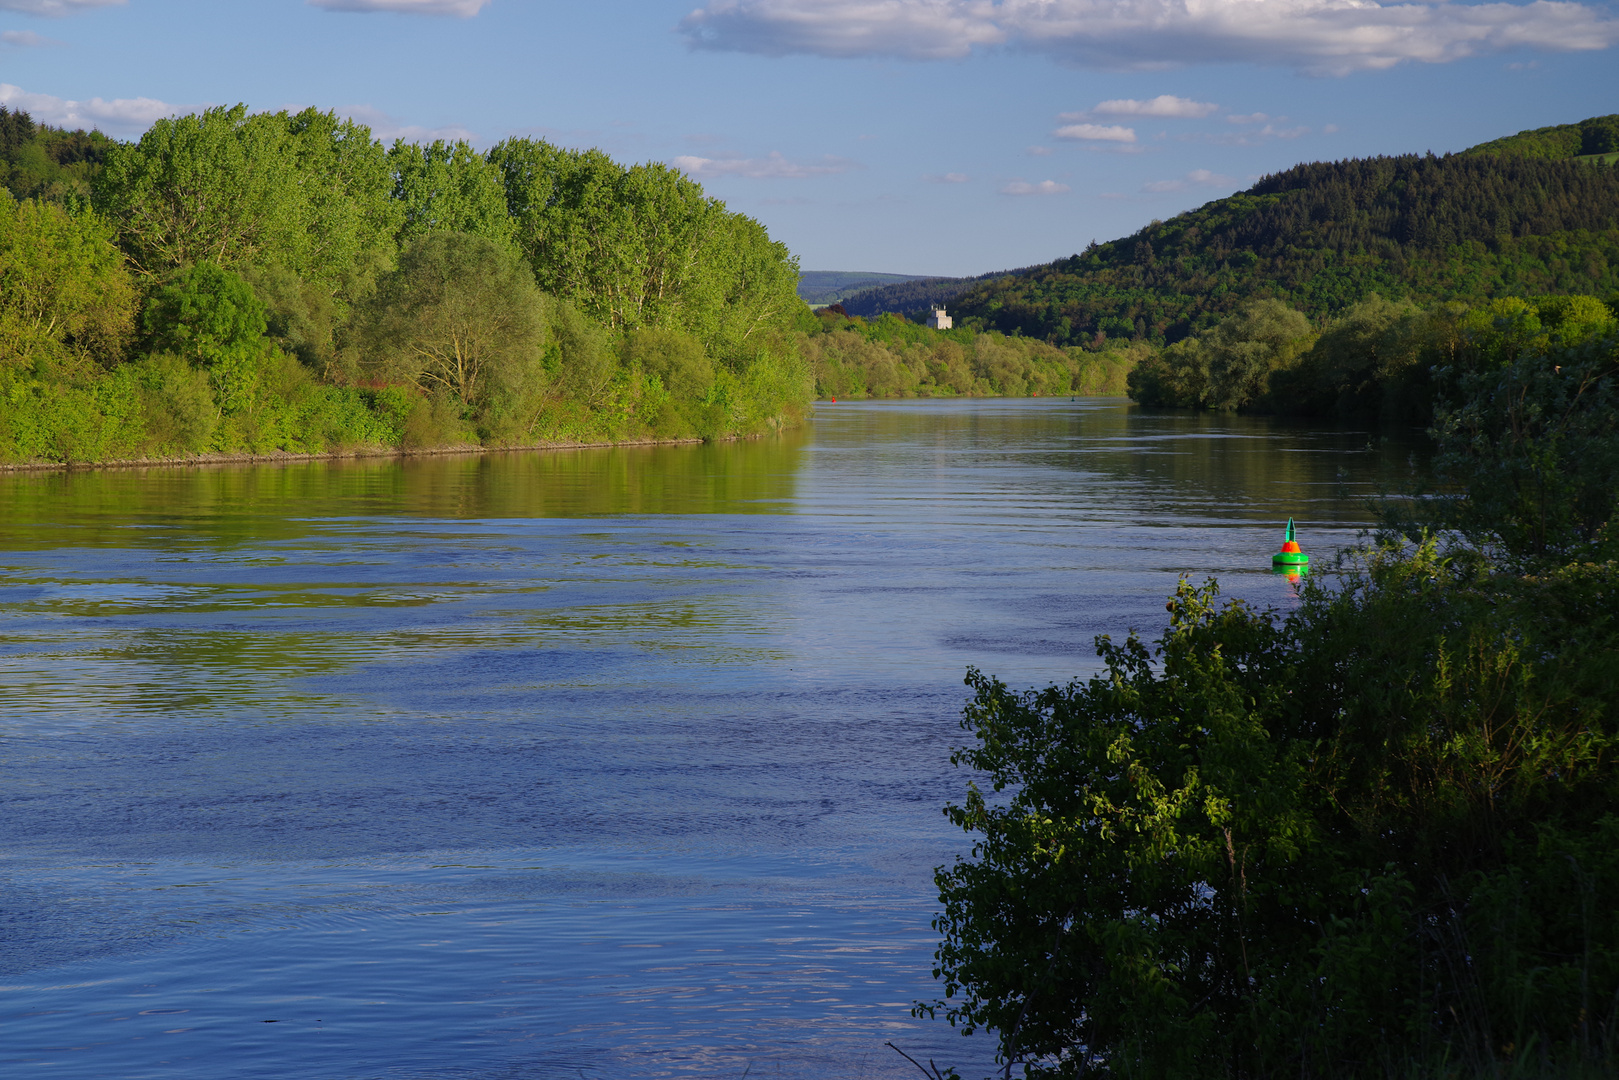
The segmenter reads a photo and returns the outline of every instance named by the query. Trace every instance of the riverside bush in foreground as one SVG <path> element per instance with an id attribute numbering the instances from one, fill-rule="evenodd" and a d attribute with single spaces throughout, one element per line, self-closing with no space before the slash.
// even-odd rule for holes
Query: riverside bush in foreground
<path id="1" fill-rule="evenodd" d="M 989 782 L 946 812 L 976 839 L 972 857 L 940 870 L 943 1000 L 921 1007 L 966 1028 L 995 1028 L 1003 1057 L 1045 1077 L 1346 1077 L 1404 1075 L 1438 1062 L 1477 1076 L 1524 1057 L 1570 1066 L 1619 1066 L 1619 771 L 1615 767 L 1615 702 L 1619 700 L 1619 566 L 1583 563 L 1522 577 L 1445 561 L 1431 542 L 1412 552 L 1378 551 L 1348 574 L 1337 591 L 1308 584 L 1297 610 L 1281 620 L 1182 582 L 1155 653 L 1136 637 L 1098 643 L 1108 671 L 1089 681 L 1022 695 L 974 671 L 964 725 L 977 741 L 954 756 Z"/>

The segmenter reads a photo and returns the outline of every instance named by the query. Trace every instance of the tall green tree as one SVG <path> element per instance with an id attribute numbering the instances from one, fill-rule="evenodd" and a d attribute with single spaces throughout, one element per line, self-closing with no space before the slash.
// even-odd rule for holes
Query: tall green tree
<path id="1" fill-rule="evenodd" d="M 1181 405 L 1230 411 L 1265 403 L 1270 392 L 1272 376 L 1290 366 L 1311 343 L 1312 328 L 1307 318 L 1281 301 L 1269 298 L 1251 303 L 1204 334 L 1178 342 L 1130 373 L 1131 393 L 1144 403 Z"/>
<path id="2" fill-rule="evenodd" d="M 20 367 L 48 360 L 82 360 L 108 365 L 118 361 L 133 329 L 137 293 L 123 257 L 112 241 L 113 229 L 94 213 L 73 214 L 58 206 L 31 200 L 20 203 L 0 190 L 0 366 Z"/>
<path id="3" fill-rule="evenodd" d="M 514 225 L 508 213 L 500 174 L 465 141 L 447 142 L 439 139 L 426 146 L 397 140 L 386 156 L 393 178 L 393 197 L 402 215 L 398 236 L 402 242 L 432 231 L 463 232 L 482 236 L 501 244 L 511 244 L 514 239 Z"/>
<path id="4" fill-rule="evenodd" d="M 97 206 L 119 225 L 121 241 L 138 273 L 157 278 L 183 266 L 204 262 L 239 271 L 278 265 L 334 294 L 350 296 L 363 290 L 367 277 L 387 263 L 401 210 L 391 196 L 391 177 L 383 149 L 364 126 L 317 111 L 250 114 L 240 105 L 159 121 L 135 143 L 114 147 L 97 182 Z"/>
<path id="5" fill-rule="evenodd" d="M 502 175 L 517 239 L 542 288 L 567 300 L 616 331 L 652 326 L 677 328 L 698 338 L 713 356 L 741 363 L 772 334 L 787 330 L 803 304 L 796 298 L 797 264 L 785 247 L 771 241 L 762 226 L 705 196 L 699 184 L 658 162 L 626 167 L 597 150 L 570 152 L 533 139 L 512 139 L 493 147 L 488 157 Z"/>
<path id="6" fill-rule="evenodd" d="M 547 299 L 537 290 L 527 266 L 509 249 L 489 238 L 467 233 L 429 232 L 407 242 L 396 269 L 383 277 L 361 314 L 361 336 L 368 366 L 382 378 L 411 382 L 425 391 L 449 393 L 471 410 L 485 403 L 492 385 L 516 382 L 543 366 L 548 320 Z"/>

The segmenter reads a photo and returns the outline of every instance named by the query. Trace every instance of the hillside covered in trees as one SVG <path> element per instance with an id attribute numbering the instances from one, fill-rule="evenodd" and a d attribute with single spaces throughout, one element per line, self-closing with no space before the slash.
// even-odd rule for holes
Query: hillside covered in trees
<path id="1" fill-rule="evenodd" d="M 1340 315 L 1373 293 L 1393 302 L 1483 301 L 1506 295 L 1607 294 L 1619 288 L 1619 169 L 1605 158 L 1619 134 L 1619 115 L 1512 136 L 1453 156 L 1412 155 L 1304 164 L 1266 178 L 1247 190 L 1050 264 L 989 276 L 953 297 L 954 314 L 986 328 L 1038 337 L 1060 346 L 1121 338 L 1171 344 L 1209 327 L 1253 300 L 1271 298 L 1286 302 L 1314 320 Z M 909 299 L 883 290 L 851 298 L 845 308 L 866 314 L 866 301 L 894 300 L 891 309 L 908 310 Z"/>
<path id="2" fill-rule="evenodd" d="M 679 172 L 657 163 L 625 167 L 598 151 L 569 151 L 532 139 L 510 139 L 481 155 L 465 143 L 381 144 L 365 126 L 317 110 L 252 114 L 239 105 L 160 121 L 132 144 L 35 124 L 24 112 L 0 116 L 0 461 L 53 462 L 227 454 L 732 436 L 792 424 L 807 408 L 812 386 L 793 334 L 808 314 L 795 294 L 797 262 L 758 222 L 728 210 Z"/>

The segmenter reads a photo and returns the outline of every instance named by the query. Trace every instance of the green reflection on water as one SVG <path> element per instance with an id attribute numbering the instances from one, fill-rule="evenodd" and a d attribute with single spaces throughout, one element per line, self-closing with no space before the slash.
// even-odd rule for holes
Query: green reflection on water
<path id="1" fill-rule="evenodd" d="M 757 441 L 697 445 L 628 447 L 243 465 L 0 474 L 0 548 L 35 550 L 67 546 L 126 546 L 130 528 L 174 529 L 179 539 L 258 543 L 306 535 L 308 518 L 404 518 L 438 519 L 567 518 L 647 514 L 769 513 L 781 511 L 795 496 L 795 474 L 808 433 L 802 430 Z"/>

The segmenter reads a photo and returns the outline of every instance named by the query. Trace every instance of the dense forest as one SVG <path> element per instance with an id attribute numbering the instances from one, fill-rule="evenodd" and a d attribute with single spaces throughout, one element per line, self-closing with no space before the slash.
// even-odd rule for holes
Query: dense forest
<path id="1" fill-rule="evenodd" d="M 239 105 L 161 121 L 131 144 L 36 124 L 23 112 L 0 111 L 0 461 L 61 462 L 177 456 L 733 436 L 794 423 L 808 407 L 812 384 L 794 333 L 808 313 L 795 294 L 796 262 L 755 220 L 730 212 L 683 175 L 661 164 L 623 166 L 598 151 L 570 151 L 532 139 L 510 139 L 481 154 L 464 143 L 382 144 L 363 126 L 317 110 L 251 114 Z"/>
<path id="2" fill-rule="evenodd" d="M 1443 301 L 1481 302 L 1507 295 L 1607 294 L 1619 288 L 1619 166 L 1579 154 L 1606 154 L 1619 128 L 1619 115 L 1523 134 L 1444 157 L 1410 155 L 1301 165 L 1264 179 L 1248 190 L 1051 264 L 988 276 L 951 299 L 956 316 L 981 327 L 1038 337 L 1057 345 L 1092 344 L 1122 338 L 1166 345 L 1207 329 L 1253 299 L 1283 300 L 1316 321 L 1339 315 L 1370 295 L 1425 305 Z M 857 295 L 843 305 L 852 312 L 873 315 L 872 305 L 905 312 L 926 303 L 924 297 L 890 289 Z M 1570 152 L 1530 152 L 1544 143 Z"/>

